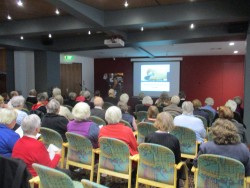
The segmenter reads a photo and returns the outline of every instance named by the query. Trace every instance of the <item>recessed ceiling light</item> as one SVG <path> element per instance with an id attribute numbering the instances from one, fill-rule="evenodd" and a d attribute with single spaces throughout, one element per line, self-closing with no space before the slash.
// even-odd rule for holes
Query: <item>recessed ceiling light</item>
<path id="1" fill-rule="evenodd" d="M 18 0 L 17 3 L 18 6 L 22 7 L 23 6 L 23 2 L 20 0 Z"/>
<path id="2" fill-rule="evenodd" d="M 88 34 L 89 35 L 91 35 L 91 31 L 89 29 Z"/>
<path id="3" fill-rule="evenodd" d="M 236 50 L 232 53 L 237 54 L 238 54 L 238 51 Z"/>
<path id="4" fill-rule="evenodd" d="M 124 6 L 127 7 L 129 6 L 127 5 L 129 5 L 127 1 L 125 1 Z"/>
<path id="5" fill-rule="evenodd" d="M 230 46 L 234 46 L 236 44 L 234 42 L 230 42 L 229 45 Z"/>
<path id="6" fill-rule="evenodd" d="M 8 14 L 7 19 L 10 20 L 13 18 Z"/>
<path id="7" fill-rule="evenodd" d="M 144 31 L 144 29 L 145 28 L 141 27 L 141 31 Z"/>
<path id="8" fill-rule="evenodd" d="M 56 9 L 55 12 L 58 16 L 60 13 L 58 9 Z"/>
<path id="9" fill-rule="evenodd" d="M 196 26 L 192 23 L 191 25 L 190 23 L 190 29 L 194 29 L 195 27 Z"/>
<path id="10" fill-rule="evenodd" d="M 49 34 L 48 37 L 51 38 L 52 38 L 52 34 Z"/>
<path id="11" fill-rule="evenodd" d="M 19 38 L 22 40 L 25 38 L 22 36 Z"/>

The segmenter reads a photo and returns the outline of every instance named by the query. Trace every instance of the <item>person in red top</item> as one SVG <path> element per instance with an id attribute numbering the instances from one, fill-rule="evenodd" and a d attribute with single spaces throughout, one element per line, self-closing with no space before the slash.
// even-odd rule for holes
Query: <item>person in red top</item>
<path id="1" fill-rule="evenodd" d="M 119 123 L 122 118 L 122 114 L 121 110 L 117 107 L 116 106 L 112 106 L 108 108 L 105 114 L 105 119 L 108 123 L 108 125 L 104 126 L 100 129 L 99 136 L 98 138 L 105 137 L 115 138 L 125 142 L 128 146 L 130 151 L 130 155 L 133 155 L 138 154 L 137 146 L 137 142 L 135 137 L 133 133 L 131 128 L 128 127 L 121 123 Z"/>
<path id="2" fill-rule="evenodd" d="M 41 121 L 39 117 L 35 114 L 31 114 L 23 119 L 21 126 L 22 130 L 23 130 L 24 136 L 16 142 L 13 149 L 12 156 L 14 158 L 18 158 L 23 160 L 26 164 L 28 169 L 32 176 L 37 176 L 37 175 L 36 171 L 32 168 L 32 163 L 36 163 L 53 168 L 55 168 L 57 165 L 60 159 L 61 155 L 61 151 L 56 152 L 56 153 L 53 159 L 51 160 L 48 152 L 44 144 L 36 139 L 36 135 L 40 130 Z"/>

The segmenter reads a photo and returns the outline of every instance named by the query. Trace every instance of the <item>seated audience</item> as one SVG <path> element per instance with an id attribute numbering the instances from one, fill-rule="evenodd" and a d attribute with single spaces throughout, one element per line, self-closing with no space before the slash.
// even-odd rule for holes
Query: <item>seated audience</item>
<path id="1" fill-rule="evenodd" d="M 134 131 L 138 130 L 137 129 L 136 121 L 135 120 L 134 115 L 133 117 L 130 113 L 129 115 L 128 108 L 127 104 L 121 101 L 119 101 L 117 106 L 121 109 L 122 113 L 122 119 L 130 123 L 131 126 L 133 130 Z"/>
<path id="2" fill-rule="evenodd" d="M 130 155 L 133 155 L 138 154 L 137 146 L 137 142 L 135 137 L 131 129 L 131 128 L 128 127 L 123 125 L 120 121 L 122 118 L 122 114 L 121 110 L 117 107 L 116 106 L 112 106 L 108 108 L 105 115 L 105 118 L 108 123 L 108 125 L 104 126 L 100 129 L 99 138 L 103 137 L 107 137 L 114 138 L 118 139 L 124 142 L 128 145 L 130 151 Z"/>
<path id="3" fill-rule="evenodd" d="M 47 105 L 46 107 L 47 109 L 47 114 L 43 117 L 42 121 L 42 125 L 40 126 L 52 129 L 56 131 L 61 135 L 64 142 L 68 141 L 67 140 L 65 134 L 67 131 L 67 127 L 68 121 L 65 117 L 58 114 L 60 110 L 60 104 L 57 100 L 53 99 L 51 99 Z"/>
<path id="4" fill-rule="evenodd" d="M 26 102 L 33 103 L 31 104 L 36 104 L 37 102 L 37 93 L 35 89 L 31 89 L 29 92 L 29 94 L 26 100 Z"/>
<path id="5" fill-rule="evenodd" d="M 183 112 L 182 115 L 177 116 L 174 118 L 174 122 L 175 126 L 179 126 L 184 127 L 191 129 L 195 132 L 196 136 L 196 140 L 199 142 L 204 142 L 204 139 L 206 135 L 206 131 L 203 124 L 202 120 L 201 120 L 193 115 L 193 109 L 194 111 L 193 105 L 190 101 L 186 101 L 182 104 L 182 108 Z"/>
<path id="6" fill-rule="evenodd" d="M 88 104 L 90 107 L 90 109 L 93 109 L 94 107 L 94 105 L 92 101 L 91 100 L 91 93 L 87 90 L 85 91 L 84 92 L 83 96 L 85 97 L 85 101 L 84 102 Z"/>
<path id="7" fill-rule="evenodd" d="M 54 89 L 53 87 L 52 93 L 52 97 L 54 97 L 58 95 L 61 95 L 61 89 L 57 87 L 55 87 Z"/>
<path id="8" fill-rule="evenodd" d="M 95 103 L 94 102 L 95 97 L 101 97 L 101 93 L 100 90 L 96 90 L 94 91 L 94 95 L 91 99 L 91 102 Z"/>
<path id="9" fill-rule="evenodd" d="M 118 101 L 115 95 L 115 90 L 113 89 L 109 89 L 108 94 L 108 98 L 107 96 L 104 100 L 104 102 L 108 102 L 114 104 L 112 105 L 117 105 Z"/>
<path id="10" fill-rule="evenodd" d="M 53 98 L 56 99 L 60 104 L 60 109 L 58 114 L 62 116 L 63 116 L 69 120 L 73 120 L 73 116 L 69 109 L 67 107 L 63 106 L 64 100 L 62 96 L 61 95 L 57 95 Z"/>
<path id="11" fill-rule="evenodd" d="M 0 94 L 0 109 L 3 108 L 7 108 L 8 107 L 5 103 L 4 99 Z"/>
<path id="12" fill-rule="evenodd" d="M 164 92 L 161 93 L 160 97 L 156 100 L 155 105 L 159 108 L 160 107 L 162 109 L 170 104 L 170 100 L 168 99 L 170 99 L 168 93 L 164 91 Z"/>
<path id="13" fill-rule="evenodd" d="M 193 113 L 194 115 L 198 115 L 204 117 L 207 121 L 208 125 L 210 125 L 209 116 L 209 114 L 205 111 L 201 109 L 201 107 L 202 105 L 200 100 L 199 99 L 195 99 L 192 101 L 194 109 Z"/>
<path id="14" fill-rule="evenodd" d="M 142 106 L 138 106 L 137 111 L 148 111 L 148 109 L 152 104 L 153 106 L 153 101 L 151 97 L 149 96 L 145 96 L 142 101 Z"/>
<path id="15" fill-rule="evenodd" d="M 147 118 L 142 121 L 147 122 L 154 123 L 156 119 L 158 114 L 159 114 L 159 111 L 157 107 L 153 105 L 149 107 L 147 113 Z"/>
<path id="16" fill-rule="evenodd" d="M 74 119 L 74 120 L 69 122 L 67 126 L 67 131 L 70 132 L 76 133 L 86 137 L 90 140 L 94 148 L 96 148 L 98 147 L 98 143 L 99 127 L 97 124 L 87 119 L 90 117 L 90 108 L 88 104 L 83 102 L 80 102 L 76 104 L 73 109 L 72 112 Z"/>
<path id="17" fill-rule="evenodd" d="M 42 142 L 37 140 L 36 137 L 37 134 L 40 130 L 40 126 L 41 122 L 40 118 L 36 115 L 32 114 L 26 117 L 25 117 L 21 125 L 23 132 L 24 136 L 16 142 L 16 143 L 13 149 L 12 157 L 22 159 L 26 164 L 28 169 L 32 176 L 37 176 L 37 175 L 36 171 L 32 168 L 32 163 L 36 163 L 53 168 L 55 168 L 57 165 L 60 159 L 61 155 L 61 151 L 56 152 L 56 153 L 53 159 L 51 160 L 48 152 L 45 146 Z"/>
<path id="18" fill-rule="evenodd" d="M 76 97 L 76 102 L 85 102 L 86 98 L 85 100 L 84 93 L 86 91 L 80 91 L 79 96 Z"/>
<path id="19" fill-rule="evenodd" d="M 236 112 L 238 112 L 241 116 L 241 117 L 243 120 L 244 110 L 242 106 L 242 98 L 240 96 L 236 96 L 235 98 L 234 96 L 234 100 L 237 104 Z"/>
<path id="20" fill-rule="evenodd" d="M 183 102 L 187 101 L 186 100 L 186 95 L 184 91 L 180 91 L 178 95 L 180 99 L 180 101 L 178 105 L 180 107 L 182 107 Z"/>
<path id="21" fill-rule="evenodd" d="M 21 123 L 23 119 L 24 118 L 28 115 L 27 113 L 23 111 L 23 109 L 25 102 L 25 98 L 22 96 L 15 96 L 11 99 L 10 103 L 11 101 L 11 104 L 16 112 L 17 112 L 17 116 L 16 123 L 20 125 L 21 125 Z"/>
<path id="22" fill-rule="evenodd" d="M 170 102 L 171 103 L 167 106 L 163 108 L 163 111 L 167 111 L 168 112 L 174 117 L 178 115 L 182 114 L 182 110 L 178 105 L 180 101 L 180 100 L 179 96 L 172 96 Z"/>
<path id="23" fill-rule="evenodd" d="M 65 101 L 65 105 L 70 105 L 68 106 L 74 107 L 77 102 L 76 101 L 77 94 L 74 92 L 70 92 L 68 96 L 68 100 Z"/>
<path id="24" fill-rule="evenodd" d="M 10 157 L 12 153 L 13 148 L 15 144 L 20 137 L 13 129 L 16 123 L 16 120 L 17 114 L 14 110 L 5 108 L 0 108 L 0 155 L 7 157 Z"/>
<path id="25" fill-rule="evenodd" d="M 47 104 L 47 99 L 45 94 L 43 93 L 39 93 L 37 96 L 37 98 L 38 102 L 32 106 L 31 110 L 33 111 L 37 110 L 42 112 L 44 114 L 48 113 L 47 112 L 46 106 Z"/>
<path id="26" fill-rule="evenodd" d="M 13 108 L 12 104 L 11 103 L 11 99 L 16 96 L 20 96 L 19 95 L 18 91 L 11 91 L 10 94 L 10 99 L 7 104 L 8 106 L 8 108 Z"/>
<path id="27" fill-rule="evenodd" d="M 203 109 L 208 110 L 212 112 L 213 114 L 213 120 L 216 115 L 216 111 L 212 106 L 214 105 L 214 101 L 213 98 L 209 97 L 205 99 L 205 103 L 206 105 L 200 108 Z M 212 123 L 211 121 L 210 123 Z"/>
<path id="28" fill-rule="evenodd" d="M 237 127 L 238 133 L 241 139 L 241 142 L 246 143 L 247 143 L 246 136 L 246 130 L 242 124 L 238 122 L 234 119 L 233 120 L 234 115 L 231 109 L 225 106 L 220 106 L 218 110 L 218 114 L 219 118 L 226 119 L 228 119 L 230 121 Z"/>
<path id="29" fill-rule="evenodd" d="M 91 109 L 91 116 L 96 116 L 102 118 L 104 121 L 105 119 L 105 112 L 106 112 L 103 108 L 102 110 L 103 103 L 104 103 L 102 98 L 97 96 L 94 98 L 94 107 L 95 108 Z"/>
<path id="30" fill-rule="evenodd" d="M 10 98 L 7 92 L 2 93 L 1 95 L 4 99 L 4 103 L 7 104 L 9 102 Z"/>
<path id="31" fill-rule="evenodd" d="M 211 154 L 220 155 L 232 158 L 238 160 L 244 165 L 245 169 L 245 176 L 250 176 L 250 157 L 249 150 L 245 144 L 241 143 L 240 138 L 238 134 L 237 129 L 231 121 L 224 119 L 217 119 L 214 123 L 211 129 L 213 137 L 213 141 L 211 141 L 201 144 L 198 154 L 198 157 L 203 154 Z M 194 165 L 197 166 L 197 159 L 194 160 Z"/>
<path id="32" fill-rule="evenodd" d="M 142 101 L 145 96 L 146 95 L 142 92 L 141 91 L 136 99 L 135 97 L 136 101 L 135 99 L 134 104 L 135 105 L 133 109 L 131 109 L 135 112 L 139 111 L 136 109 L 140 106 L 142 106 Z"/>
<path id="33" fill-rule="evenodd" d="M 243 124 L 244 127 L 246 128 L 246 127 L 243 122 L 243 120 L 240 114 L 236 111 L 237 105 L 237 103 L 233 100 L 228 100 L 225 104 L 225 106 L 229 107 L 232 111 L 234 116 L 233 120 L 234 119 L 238 122 L 242 124 Z"/>

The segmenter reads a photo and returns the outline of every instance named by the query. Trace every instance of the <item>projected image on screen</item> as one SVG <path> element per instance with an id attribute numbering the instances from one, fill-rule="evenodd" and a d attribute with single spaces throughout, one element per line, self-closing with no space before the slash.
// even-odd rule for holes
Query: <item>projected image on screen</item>
<path id="1" fill-rule="evenodd" d="M 170 89 L 170 84 L 168 81 L 168 74 L 170 71 L 170 65 L 141 65 L 141 91 L 150 91 L 148 90 L 155 91 L 169 91 Z"/>

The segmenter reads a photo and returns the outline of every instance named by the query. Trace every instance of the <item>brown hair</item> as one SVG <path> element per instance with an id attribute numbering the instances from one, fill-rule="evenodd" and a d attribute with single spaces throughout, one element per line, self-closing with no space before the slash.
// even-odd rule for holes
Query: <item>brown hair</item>
<path id="1" fill-rule="evenodd" d="M 160 112 L 162 113 L 158 114 L 155 122 L 154 125 L 158 130 L 165 131 L 170 131 L 172 130 L 174 126 L 173 119 L 171 114 L 167 112 Z"/>
<path id="2" fill-rule="evenodd" d="M 214 123 L 211 129 L 213 137 L 213 141 L 217 144 L 223 145 L 231 144 L 235 144 L 240 143 L 240 137 L 238 133 L 237 127 L 230 121 L 226 119 L 224 119 L 218 118 Z"/>
<path id="3" fill-rule="evenodd" d="M 147 113 L 147 117 L 150 118 L 156 118 L 159 113 L 159 111 L 157 107 L 155 106 L 150 106 L 148 109 Z"/>
<path id="4" fill-rule="evenodd" d="M 231 109 L 225 106 L 221 106 L 220 108 L 219 106 L 218 113 L 219 118 L 222 118 L 230 120 L 234 118 L 234 115 Z"/>
<path id="5" fill-rule="evenodd" d="M 194 109 L 199 109 L 202 105 L 201 101 L 199 99 L 195 99 L 192 101 Z"/>

